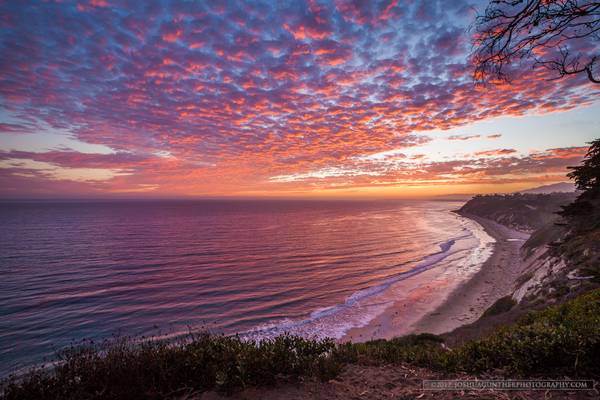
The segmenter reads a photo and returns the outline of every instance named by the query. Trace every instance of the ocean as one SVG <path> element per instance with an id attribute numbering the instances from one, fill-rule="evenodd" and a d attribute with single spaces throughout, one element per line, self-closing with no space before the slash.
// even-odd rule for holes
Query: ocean
<path id="1" fill-rule="evenodd" d="M 445 201 L 353 201 L 205 200 L 195 201 L 14 202 L 0 203 L 0 375 L 51 359 L 56 350 L 85 338 L 97 340 L 115 335 L 176 336 L 203 329 L 226 334 L 238 333 L 250 339 L 271 337 L 286 332 L 311 337 L 342 338 L 350 329 L 366 325 L 395 301 L 410 294 L 410 288 L 424 285 L 420 274 L 433 270 L 457 280 L 468 278 L 489 256 L 491 239 L 477 223 L 450 212 L 462 203 Z M 421 302 L 440 295 L 434 287 L 421 293 Z M 402 291 L 393 290 L 402 281 Z"/>

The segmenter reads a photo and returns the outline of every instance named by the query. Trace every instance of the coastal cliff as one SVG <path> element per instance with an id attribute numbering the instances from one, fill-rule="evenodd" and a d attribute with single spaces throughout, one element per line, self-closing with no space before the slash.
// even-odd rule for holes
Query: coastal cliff
<path id="1" fill-rule="evenodd" d="M 516 230 L 531 233 L 543 228 L 555 222 L 558 217 L 556 213 L 560 210 L 560 207 L 569 203 L 576 199 L 576 192 L 569 193 L 535 194 L 523 194 L 519 193 L 506 195 L 480 195 L 476 196 L 463 205 L 459 211 L 465 214 L 469 214 L 492 220 L 500 224 Z"/>
<path id="2" fill-rule="evenodd" d="M 515 284 L 509 299 L 505 297 L 484 316 L 495 315 L 513 308 L 508 306 L 511 302 L 519 315 L 530 309 L 536 309 L 555 304 L 559 304 L 580 294 L 600 286 L 599 262 L 600 258 L 600 200 L 586 201 L 585 214 L 570 215 L 560 211 L 570 207 L 578 197 L 576 193 L 526 194 L 517 193 L 510 195 L 499 195 L 477 196 L 466 203 L 459 212 L 486 218 L 513 229 L 531 233 L 530 238 L 522 245 L 520 253 L 522 270 Z"/>

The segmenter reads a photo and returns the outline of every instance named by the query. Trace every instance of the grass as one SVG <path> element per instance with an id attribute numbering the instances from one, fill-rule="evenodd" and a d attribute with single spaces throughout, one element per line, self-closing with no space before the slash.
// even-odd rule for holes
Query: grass
<path id="1" fill-rule="evenodd" d="M 600 377 L 600 303 L 600 290 L 595 290 L 562 305 L 531 313 L 516 324 L 501 328 L 489 336 L 450 350 L 444 347 L 441 338 L 431 334 L 412 335 L 389 340 L 380 340 L 363 343 L 336 344 L 329 340 L 310 340 L 287 335 L 257 343 L 245 342 L 239 338 L 204 334 L 194 335 L 184 342 L 176 343 L 161 341 L 142 342 L 130 340 L 122 340 L 97 344 L 91 343 L 66 350 L 60 356 L 61 362 L 52 370 L 33 369 L 22 378 L 11 377 L 3 383 L 2 399 L 151 399 L 214 389 L 229 393 L 250 386 L 272 385 L 280 381 L 298 380 L 304 377 L 315 377 L 326 380 L 336 376 L 347 363 L 384 364 L 408 363 L 446 372 L 471 372 L 501 371 L 510 376 L 545 376 Z"/>

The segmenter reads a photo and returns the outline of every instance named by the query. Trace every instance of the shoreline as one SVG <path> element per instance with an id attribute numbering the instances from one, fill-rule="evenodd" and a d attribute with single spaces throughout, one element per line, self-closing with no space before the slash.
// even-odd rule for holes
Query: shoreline
<path id="1" fill-rule="evenodd" d="M 436 305 L 422 304 L 416 296 L 395 302 L 366 326 L 352 329 L 341 338 L 340 342 L 350 341 L 361 342 L 376 339 L 387 339 L 408 334 L 419 333 L 443 334 L 476 321 L 495 301 L 505 296 L 512 290 L 515 281 L 522 271 L 520 249 L 529 234 L 514 230 L 487 219 L 464 213 L 455 212 L 460 216 L 474 221 L 481 226 L 488 235 L 495 239 L 491 255 L 474 274 L 445 294 Z M 424 272 L 425 278 L 435 279 L 439 271 L 432 270 Z M 425 284 L 415 292 L 432 290 L 429 284 Z"/>

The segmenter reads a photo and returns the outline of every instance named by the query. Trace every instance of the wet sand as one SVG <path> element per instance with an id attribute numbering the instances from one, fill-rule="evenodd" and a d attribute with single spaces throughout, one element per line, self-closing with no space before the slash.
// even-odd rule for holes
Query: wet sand
<path id="1" fill-rule="evenodd" d="M 424 272 L 422 277 L 426 281 L 431 278 L 432 285 L 424 285 L 411 296 L 401 301 L 394 303 L 365 327 L 352 329 L 343 337 L 341 341 L 363 341 L 382 338 L 386 339 L 406 334 L 427 332 L 437 334 L 449 332 L 460 326 L 474 322 L 497 300 L 511 292 L 515 281 L 521 272 L 520 247 L 530 235 L 509 228 L 487 219 L 465 214 L 460 214 L 479 223 L 496 241 L 493 245 L 493 253 L 475 274 L 452 290 L 439 286 L 439 272 L 434 269 Z M 435 304 L 419 302 L 419 291 L 430 291 L 439 289 L 441 297 Z"/>

